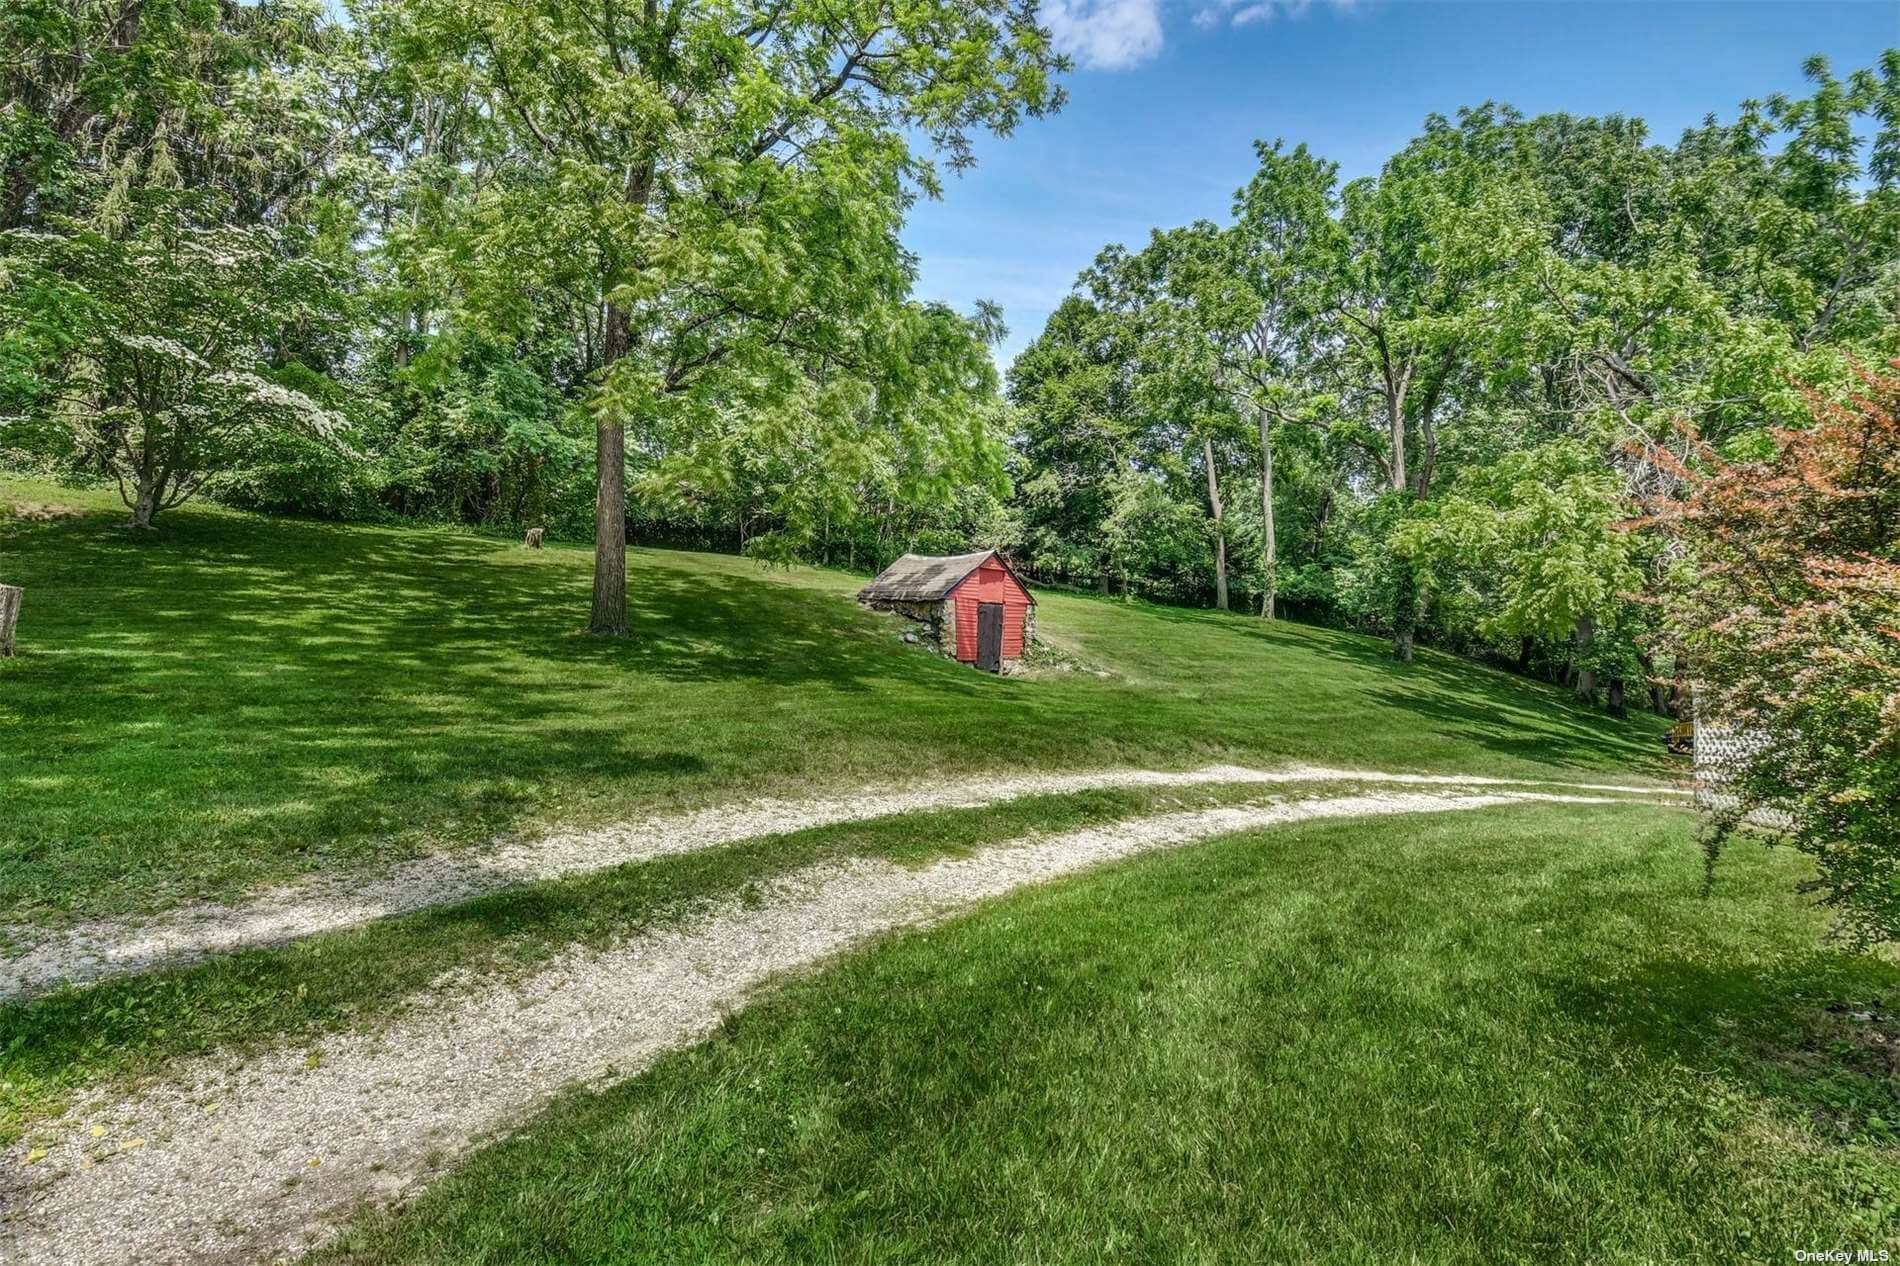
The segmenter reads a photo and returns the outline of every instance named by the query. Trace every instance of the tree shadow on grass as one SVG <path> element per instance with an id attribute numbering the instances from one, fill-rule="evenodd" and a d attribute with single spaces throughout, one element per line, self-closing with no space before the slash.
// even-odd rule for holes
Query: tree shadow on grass
<path id="1" fill-rule="evenodd" d="M 378 685 L 416 672 L 482 684 L 481 673 L 531 657 L 686 682 L 740 680 L 770 685 L 817 683 L 848 690 L 895 677 L 975 690 L 985 683 L 880 638 L 867 616 L 829 596 L 756 579 L 697 572 L 676 564 L 634 565 L 629 588 L 630 638 L 592 638 L 584 633 L 588 576 L 570 552 L 548 551 L 521 563 L 523 552 L 490 540 L 445 532 L 427 539 L 427 554 L 392 534 L 291 521 L 264 532 L 220 533 L 221 521 L 186 518 L 175 523 L 176 540 L 150 544 L 115 541 L 95 523 L 64 525 L 36 533 L 26 567 L 47 649 L 70 655 L 99 649 L 139 652 L 158 661 L 156 681 L 211 671 L 234 649 L 273 653 L 272 669 L 359 678 Z M 281 549 L 261 550 L 258 539 L 269 539 Z"/>
<path id="2" fill-rule="evenodd" d="M 883 692 L 946 712 L 975 703 L 994 708 L 1020 696 L 1021 684 L 982 676 L 905 646 L 846 598 L 733 571 L 639 553 L 630 575 L 631 638 L 597 639 L 583 633 L 590 577 L 584 552 L 532 551 L 484 537 L 298 522 L 198 513 L 176 517 L 154 536 L 132 535 L 100 515 L 3 530 L 8 571 L 29 589 L 21 657 L 5 664 L 0 719 L 11 724 L 10 760 L 0 761 L 0 799 L 26 810 L 0 834 L 1 904 L 132 878 L 149 866 L 242 877 L 299 868 L 325 852 L 379 851 L 391 835 L 427 823 L 447 838 L 477 838 L 514 825 L 556 790 L 593 789 L 647 801 L 702 794 L 764 747 L 766 773 L 797 774 L 802 709 L 830 718 L 826 698 Z M 195 836 L 212 845 L 196 860 L 185 856 Z M 224 862 L 213 861 L 221 837 L 234 841 Z"/>
<path id="3" fill-rule="evenodd" d="M 1825 1135 L 1841 1142 L 1868 1135 L 1890 1144 L 1897 1137 L 1886 1124 L 1900 1120 L 1900 996 L 1900 968 L 1871 957 L 1818 949 L 1774 966 L 1723 963 L 1686 958 L 1654 958 L 1631 972 L 1604 980 L 1549 976 L 1538 981 L 1556 1008 L 1654 1062 L 1732 1077 L 1755 1094 L 1813 1122 Z"/>
<path id="4" fill-rule="evenodd" d="M 1216 623 L 1236 640 L 1148 637 L 1137 622 L 1112 628 L 1124 663 L 1154 653 L 1155 687 L 1081 677 L 1036 681 L 988 676 L 901 643 L 895 619 L 859 609 L 843 585 L 782 583 L 745 560 L 636 551 L 630 564 L 630 638 L 596 639 L 583 632 L 591 579 L 587 550 L 538 550 L 458 531 L 340 525 L 205 511 L 169 517 L 157 534 L 132 534 L 104 514 L 0 527 L 6 570 L 28 588 L 20 658 L 0 666 L 0 716 L 10 748 L 0 762 L 0 905 L 89 901 L 102 885 L 123 895 L 187 881 L 217 889 L 352 857 L 386 856 L 443 840 L 474 842 L 537 820 L 573 820 L 828 782 L 991 768 L 1351 754 L 1358 740 L 1325 731 L 1332 720 L 1366 733 L 1358 747 L 1382 762 L 1408 711 L 1447 760 L 1444 735 L 1522 757 L 1601 765 L 1605 734 L 1533 708 L 1520 691 L 1474 687 L 1459 663 L 1327 673 L 1323 656 L 1371 666 L 1375 642 L 1356 635 L 1148 607 L 1162 620 Z M 1260 690 L 1247 678 L 1248 644 L 1287 654 L 1263 657 Z"/>
<path id="5" fill-rule="evenodd" d="M 1404 711 L 1430 723 L 1432 728 L 1504 756 L 1547 764 L 1601 767 L 1606 751 L 1628 769 L 1663 778 L 1671 772 L 1660 739 L 1662 720 L 1643 717 L 1621 720 L 1577 704 L 1565 693 L 1538 681 L 1516 677 L 1486 665 L 1420 647 L 1411 663 L 1395 662 L 1386 641 L 1365 634 L 1285 620 L 1268 621 L 1213 611 L 1155 606 L 1143 609 L 1168 622 L 1198 626 L 1291 655 L 1315 655 L 1357 668 L 1368 707 Z"/>
<path id="6" fill-rule="evenodd" d="M 1381 702 L 1432 722 L 1440 732 L 1453 735 L 1490 751 L 1527 760 L 1560 765 L 1599 763 L 1606 752 L 1616 754 L 1622 767 L 1658 778 L 1672 774 L 1659 733 L 1652 737 L 1645 727 L 1632 727 L 1608 717 L 1592 718 L 1575 709 L 1559 706 L 1535 710 L 1517 707 L 1474 693 L 1443 689 L 1420 689 L 1403 684 L 1381 694 Z"/>

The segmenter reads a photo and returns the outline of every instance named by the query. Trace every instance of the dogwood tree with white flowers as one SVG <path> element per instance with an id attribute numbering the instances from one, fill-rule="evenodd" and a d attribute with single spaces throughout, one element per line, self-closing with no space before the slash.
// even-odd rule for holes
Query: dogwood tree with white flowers
<path id="1" fill-rule="evenodd" d="M 317 62 L 324 40 L 320 9 L 300 0 L 265 6 L 152 11 L 115 25 L 108 14 L 38 5 L 11 17 L 7 35 L 46 65 L 40 79 L 64 129 L 42 139 L 46 162 L 30 170 L 8 166 L 10 190 L 25 173 L 27 196 L 7 198 L 0 216 L 0 427 L 26 432 L 118 481 L 136 529 L 193 495 L 240 457 L 247 439 L 272 430 L 293 430 L 326 443 L 339 443 L 344 419 L 319 398 L 335 399 L 339 389 L 310 364 L 312 349 L 334 364 L 343 357 L 341 279 L 322 262 L 321 177 L 337 152 Z M 141 55 L 125 60 L 115 91 L 61 84 L 59 48 L 76 45 L 97 61 L 132 39 Z M 21 120 L 10 113 L 1 135 L 19 142 Z"/>
<path id="2" fill-rule="evenodd" d="M 296 370 L 275 353 L 284 328 L 329 320 L 332 290 L 319 265 L 287 256 L 273 232 L 258 227 L 193 229 L 162 215 L 120 237 L 92 225 L 64 235 L 1 233 L 10 262 L 1 303 L 28 324 L 43 355 L 57 366 L 52 389 L 40 402 L 51 424 L 71 429 L 74 450 L 117 480 L 134 528 L 150 528 L 155 515 L 185 501 L 231 464 L 246 438 L 273 428 L 297 430 L 327 443 L 342 443 L 344 417 L 295 385 Z"/>

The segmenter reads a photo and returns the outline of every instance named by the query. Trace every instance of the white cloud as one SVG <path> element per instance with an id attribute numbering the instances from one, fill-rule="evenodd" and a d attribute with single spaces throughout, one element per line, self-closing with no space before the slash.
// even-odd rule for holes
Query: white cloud
<path id="1" fill-rule="evenodd" d="M 1057 48 L 1073 57 L 1081 68 L 1115 70 L 1130 68 L 1153 58 L 1163 45 L 1160 0 L 1051 0 L 1043 6 L 1040 17 L 1050 30 Z"/>
<path id="2" fill-rule="evenodd" d="M 1235 27 L 1263 24 L 1277 19 L 1294 20 L 1304 16 L 1315 7 L 1316 0 L 1215 0 L 1212 4 L 1198 10 L 1193 19 L 1196 25 L 1205 29 L 1228 23 Z M 1357 8 L 1360 0 L 1323 0 L 1327 7 L 1342 12 Z"/>
<path id="3" fill-rule="evenodd" d="M 1039 16 L 1052 33 L 1057 49 L 1072 56 L 1083 69 L 1123 71 L 1155 58 L 1164 44 L 1162 11 L 1165 0 L 1044 0 Z M 1357 8 L 1366 0 L 1207 0 L 1192 16 L 1193 25 L 1206 30 L 1225 25 L 1244 27 L 1279 20 L 1297 20 L 1319 5 L 1341 13 Z"/>

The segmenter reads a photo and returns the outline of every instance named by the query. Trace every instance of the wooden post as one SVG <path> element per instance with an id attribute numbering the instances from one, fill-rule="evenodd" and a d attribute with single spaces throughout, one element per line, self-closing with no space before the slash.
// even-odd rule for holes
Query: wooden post
<path id="1" fill-rule="evenodd" d="M 23 588 L 0 584 L 0 658 L 11 657 L 15 654 L 15 632 L 18 616 L 23 600 Z"/>
<path id="2" fill-rule="evenodd" d="M 541 549 L 544 529 L 538 527 L 527 530 L 524 540 L 524 547 L 531 549 Z"/>

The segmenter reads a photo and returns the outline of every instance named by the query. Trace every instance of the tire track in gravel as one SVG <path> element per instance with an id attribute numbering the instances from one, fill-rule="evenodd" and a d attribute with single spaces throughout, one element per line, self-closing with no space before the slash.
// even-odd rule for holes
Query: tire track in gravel
<path id="1" fill-rule="evenodd" d="M 248 948 L 266 947 L 429 907 L 470 900 L 505 888 L 773 835 L 912 812 L 982 807 L 1030 796 L 1128 788 L 1229 784 L 1256 785 L 1326 782 L 1435 786 L 1560 787 L 1564 790 L 1674 796 L 1673 789 L 1598 783 L 1563 783 L 1475 776 L 1411 774 L 1305 766 L 1267 770 L 1215 765 L 1190 771 L 1123 769 L 1079 773 L 973 777 L 909 789 L 869 789 L 852 794 L 796 800 L 770 799 L 715 807 L 498 845 L 483 853 L 444 851 L 372 873 L 347 872 L 269 890 L 244 903 L 190 905 L 144 920 L 101 920 L 53 930 L 25 924 L 1 927 L 0 1002 L 47 992 L 65 982 L 83 984 Z"/>
<path id="2" fill-rule="evenodd" d="M 385 1200 L 420 1188 L 444 1162 L 515 1122 L 565 1088 L 637 1072 L 666 1051 L 702 1037 L 754 989 L 783 971 L 805 968 L 880 933 L 941 919 L 978 901 L 1114 860 L 1234 832 L 1319 819 L 1470 810 L 1524 802 L 1629 803 L 1612 797 L 1500 789 L 1486 793 L 1386 792 L 1175 812 L 1011 842 L 915 868 L 867 860 L 813 867 L 770 885 L 765 902 L 732 903 L 683 925 L 642 934 L 603 951 L 571 950 L 527 981 L 498 984 L 405 1016 L 382 1032 L 285 1047 L 238 1065 L 210 1058 L 182 1063 L 161 1083 L 136 1092 L 95 1092 L 0 1160 L 0 1260 L 24 1264 L 252 1262 L 313 1247 L 365 1201 Z"/>

